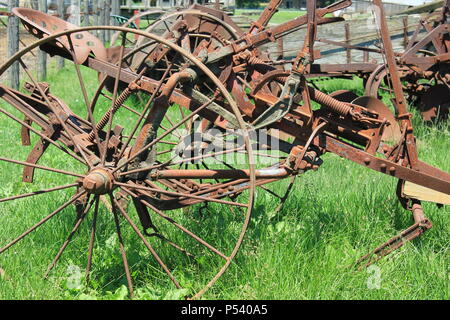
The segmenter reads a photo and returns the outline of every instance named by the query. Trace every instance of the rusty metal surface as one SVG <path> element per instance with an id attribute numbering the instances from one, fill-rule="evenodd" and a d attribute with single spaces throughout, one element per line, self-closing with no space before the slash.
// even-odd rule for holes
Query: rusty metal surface
<path id="1" fill-rule="evenodd" d="M 419 160 L 407 98 L 402 83 L 406 78 L 411 84 L 424 77 L 437 80 L 420 96 L 423 115 L 433 120 L 437 92 L 440 96 L 439 105 L 448 108 L 448 69 L 449 47 L 447 11 L 440 13 L 440 19 L 433 27 L 426 18 L 422 24 L 429 34 L 415 44 L 414 36 L 405 52 L 400 54 L 393 51 L 381 0 L 373 0 L 379 13 L 381 53 L 386 62 L 336 65 L 323 65 L 313 63 L 320 55 L 314 49 L 318 25 L 337 21 L 327 15 L 350 5 L 351 1 L 339 1 L 325 8 L 316 8 L 316 1 L 308 1 L 307 14 L 277 26 L 268 27 L 268 21 L 282 1 L 272 0 L 247 33 L 241 30 L 220 10 L 195 5 L 187 10 L 163 16 L 145 32 L 121 27 L 87 27 L 78 29 L 57 18 L 29 9 L 13 9 L 27 30 L 40 40 L 20 52 L 0 68 L 0 75 L 18 60 L 32 81 L 26 87 L 28 94 L 0 85 L 0 97 L 26 117 L 24 121 L 0 108 L 0 112 L 22 125 L 22 143 L 29 144 L 30 130 L 41 138 L 26 160 L 0 159 L 24 166 L 24 181 L 32 182 L 34 169 L 48 170 L 74 176 L 77 193 L 64 207 L 74 203 L 79 207 L 79 224 L 92 206 L 97 216 L 99 198 L 110 196 L 109 205 L 114 214 L 119 239 L 121 235 L 117 217 L 123 216 L 176 287 L 181 286 L 144 236 L 155 236 L 183 253 L 188 253 L 190 248 L 181 248 L 158 231 L 150 216 L 159 216 L 224 260 L 214 277 L 193 295 L 197 299 L 224 273 L 239 249 L 249 222 L 255 188 L 268 189 L 271 182 L 294 177 L 307 171 L 319 169 L 323 153 L 331 152 L 363 166 L 402 181 L 407 181 L 450 195 L 450 175 Z M 35 82 L 20 58 L 37 46 L 49 53 L 74 61 L 77 74 L 81 78 L 79 67 L 83 66 L 98 71 L 100 85 L 90 102 L 83 85 L 80 96 L 86 101 L 88 119 L 78 116 L 64 101 L 51 94 L 51 85 Z M 224 253 L 172 219 L 166 211 L 207 203 L 243 209 L 245 213 L 238 239 L 231 251 Z M 307 36 L 288 70 L 281 68 L 260 49 L 263 44 L 275 41 L 303 26 L 307 27 Z M 432 227 L 418 201 L 400 196 L 400 202 L 412 213 L 415 224 L 374 251 L 373 255 L 379 258 Z M 359 97 L 345 90 L 328 95 L 313 86 L 308 79 L 317 76 L 365 74 L 367 78 L 367 96 Z M 76 175 L 36 164 L 49 144 L 65 149 L 68 155 L 86 165 L 85 173 Z M 228 153 L 246 155 L 244 169 L 225 163 L 226 168 L 208 168 L 204 162 L 207 157 L 217 158 Z M 182 126 L 189 132 L 165 151 L 180 157 L 162 160 L 160 146 Z M 115 113 L 124 109 L 134 112 L 139 121 L 125 125 L 129 136 L 123 135 L 124 127 L 113 126 Z M 106 49 L 90 31 L 111 30 L 118 34 L 113 47 Z M 98 97 L 106 95 L 103 89 L 109 92 L 111 106 L 96 123 L 93 114 Z M 395 114 L 376 97 L 382 82 L 390 88 L 395 108 Z M 282 154 L 270 165 L 256 163 L 254 159 L 260 150 L 274 150 Z M 137 111 L 125 105 L 128 98 L 142 99 L 144 93 L 149 99 L 142 111 Z M 127 215 L 127 203 L 134 204 L 144 235 Z M 133 288 L 123 243 L 120 247 L 131 294 Z M 430 42 L 436 50 L 432 55 L 416 56 Z M 149 32 L 157 25 L 165 25 L 166 30 L 158 36 Z M 179 108 L 179 118 L 174 122 L 169 111 Z M 0 249 L 0 254 L 23 238 L 22 236 Z M 359 261 L 368 264 L 374 260 L 369 254 Z M 239 144 L 228 141 L 231 128 L 235 137 Z M 48 270 L 52 269 L 65 247 L 66 242 Z M 282 204 L 291 190 L 292 183 L 284 196 L 278 196 Z M 256 135 L 262 129 L 270 143 Z M 127 33 L 136 41 L 125 42 Z M 185 143 L 185 137 L 197 137 Z M 211 129 L 220 133 L 212 137 Z M 313 109 L 313 102 L 321 107 Z M 57 209 L 49 218 L 63 209 Z M 407 86 L 406 90 L 418 90 Z"/>

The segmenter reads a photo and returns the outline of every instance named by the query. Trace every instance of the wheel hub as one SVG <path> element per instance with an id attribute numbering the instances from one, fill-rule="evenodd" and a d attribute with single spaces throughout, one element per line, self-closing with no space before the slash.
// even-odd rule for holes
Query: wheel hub
<path id="1" fill-rule="evenodd" d="M 105 194 L 112 191 L 113 186 L 114 178 L 111 172 L 104 168 L 94 168 L 83 180 L 83 187 L 88 193 L 100 195 Z"/>

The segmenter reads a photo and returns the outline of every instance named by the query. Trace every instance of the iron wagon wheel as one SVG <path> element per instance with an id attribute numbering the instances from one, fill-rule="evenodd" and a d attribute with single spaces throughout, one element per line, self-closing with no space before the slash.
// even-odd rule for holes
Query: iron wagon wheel
<path id="1" fill-rule="evenodd" d="M 392 91 L 389 85 L 389 81 L 387 77 L 388 72 L 385 65 L 380 65 L 371 73 L 365 85 L 365 95 L 380 98 L 383 92 L 387 92 L 391 93 Z"/>
<path id="2" fill-rule="evenodd" d="M 449 90 L 447 84 L 439 78 L 441 72 L 438 70 L 433 71 L 433 67 L 427 73 L 427 77 L 417 78 L 416 74 L 407 71 L 404 75 L 403 89 L 407 96 L 408 101 L 410 105 L 416 107 L 421 112 L 421 116 L 424 121 L 432 122 L 447 119 L 449 114 L 448 95 Z M 391 94 L 393 91 L 388 75 L 387 68 L 383 65 L 379 65 L 370 75 L 365 85 L 365 95 L 371 96 L 381 99 L 384 92 Z M 428 55 L 434 55 L 433 52 L 421 50 L 421 53 Z"/>
<path id="3" fill-rule="evenodd" d="M 239 32 L 222 20 L 208 13 L 193 9 L 188 9 L 163 15 L 146 29 L 147 32 L 158 33 L 163 33 L 162 37 L 171 38 L 176 31 L 172 28 L 182 20 L 187 22 L 186 36 L 175 40 L 187 50 L 200 59 L 201 59 L 205 49 L 209 52 L 227 44 L 228 41 L 237 39 Z M 283 208 L 282 207 L 294 185 L 295 178 L 291 178 L 288 183 L 279 183 L 259 184 L 258 186 L 261 190 L 260 195 L 269 195 L 277 200 L 274 207 L 270 210 L 274 215 Z M 137 70 L 141 69 L 145 64 L 145 60 L 155 52 L 162 49 L 155 45 L 148 45 L 146 37 L 140 37 L 131 52 L 144 53 L 139 57 L 138 55 L 130 59 L 132 67 Z M 279 160 L 286 158 L 279 155 L 273 155 L 263 152 L 257 152 L 258 158 L 266 160 L 259 163 L 264 163 L 269 167 L 277 166 Z M 195 135 L 198 137 L 205 131 L 212 131 L 220 135 L 220 128 L 216 126 L 210 121 L 202 120 L 197 127 Z M 198 89 L 199 91 L 213 93 L 213 91 L 207 82 L 202 82 L 203 87 Z M 164 70 L 171 59 L 160 59 L 157 67 Z M 227 74 L 230 70 L 219 66 L 220 74 Z M 109 91 L 112 91 L 111 84 L 113 79 L 109 79 Z M 206 169 L 205 164 L 201 163 L 196 165 Z M 121 38 L 118 36 L 113 44 L 117 43 Z M 184 130 L 194 130 L 187 125 Z M 200 150 L 191 150 L 194 154 Z M 211 29 L 211 24 L 215 25 Z M 271 163 L 267 160 L 273 160 Z M 189 41 L 185 41 L 187 37 Z"/>
<path id="4" fill-rule="evenodd" d="M 177 12 L 169 13 L 163 16 L 148 28 L 146 31 L 156 33 L 162 33 L 164 37 L 171 37 L 176 32 L 173 28 L 183 20 L 187 23 L 186 37 L 180 39 L 176 39 L 182 46 L 200 59 L 203 59 L 204 50 L 209 52 L 226 45 L 229 41 L 236 40 L 242 31 L 236 29 L 222 20 L 208 13 L 193 9 L 187 9 Z M 296 178 L 292 177 L 288 183 L 258 183 L 259 194 L 269 196 L 276 199 L 275 207 L 270 210 L 274 215 L 281 210 L 283 205 L 291 191 Z M 254 153 L 257 158 L 262 160 L 257 160 L 260 164 L 264 164 L 269 168 L 279 167 L 282 162 L 285 161 L 286 155 L 282 155 L 284 156 L 269 154 L 265 151 Z M 208 131 L 213 130 L 219 134 L 220 128 L 214 125 L 211 121 L 204 121 L 195 129 L 197 134 L 201 135 L 202 131 Z M 224 83 L 228 77 L 231 69 L 228 64 L 223 66 L 216 66 L 219 70 L 220 78 Z M 212 93 L 211 87 L 205 81 L 200 91 Z M 134 63 L 136 68 L 141 68 L 141 62 L 149 55 L 146 51 L 145 58 L 139 59 Z M 145 42 L 146 38 L 140 38 L 137 42 L 135 49 L 140 48 Z M 237 99 L 241 98 L 239 94 L 232 92 L 233 96 Z M 167 64 L 167 60 L 161 60 L 164 66 Z M 152 47 L 153 52 L 159 49 L 155 47 Z M 184 40 L 189 37 L 189 41 Z"/>
<path id="5" fill-rule="evenodd" d="M 160 35 L 165 38 L 172 37 L 173 40 L 178 42 L 183 48 L 198 56 L 200 53 L 195 51 L 199 46 L 213 49 L 218 46 L 222 46 L 228 41 L 236 40 L 240 32 L 222 20 L 208 13 L 193 9 L 187 9 L 180 11 L 166 14 L 153 22 L 145 31 L 151 33 Z M 146 38 L 138 38 L 135 45 L 138 47 L 142 45 Z M 174 32 L 178 33 L 179 37 L 174 39 Z M 183 31 L 179 34 L 178 28 Z"/>
<path id="6" fill-rule="evenodd" d="M 191 32 L 195 31 L 195 30 L 201 33 L 205 32 L 210 34 L 215 31 L 221 33 L 223 37 L 227 40 L 237 39 L 241 32 L 241 30 L 237 30 L 232 26 L 223 20 L 209 13 L 196 9 L 187 9 L 179 11 L 167 13 L 156 20 L 146 29 L 147 32 L 158 33 L 158 28 L 162 28 L 159 31 L 166 32 L 170 32 L 170 26 L 176 21 L 182 20 L 186 18 L 193 20 L 188 23 Z"/>
<path id="7" fill-rule="evenodd" d="M 145 19 L 147 21 L 148 25 L 145 26 L 145 29 L 147 29 L 149 25 L 150 25 L 162 15 L 166 13 L 166 11 L 155 9 L 154 10 L 150 10 L 134 15 L 127 20 L 126 22 L 121 25 L 121 27 L 132 28 L 138 29 L 137 28 L 139 27 L 135 24 L 137 20 Z M 121 32 L 115 32 L 112 36 L 110 41 L 112 44 L 116 43 L 120 36 Z M 134 39 L 127 39 L 127 42 L 129 42 L 134 45 L 135 43 L 136 38 L 132 38 Z M 157 15 L 159 16 L 155 19 L 151 19 L 151 17 Z"/>
<path id="8" fill-rule="evenodd" d="M 4 269 L 8 270 L 8 250 L 25 238 L 33 236 L 33 232 L 61 212 L 73 213 L 72 204 L 78 208 L 75 224 L 47 270 L 46 275 L 51 271 L 86 217 L 92 216 L 86 275 L 90 274 L 98 224 L 104 210 L 100 203 L 101 199 L 112 213 L 128 285 L 132 293 L 131 273 L 124 246 L 125 233 L 120 223 L 128 223 L 143 242 L 154 261 L 152 279 L 160 279 L 161 274 L 167 274 L 162 283 L 171 282 L 179 289 L 184 283 L 176 279 L 179 273 L 186 279 L 193 298 L 198 298 L 217 281 L 229 266 L 241 245 L 250 219 L 255 187 L 255 170 L 248 132 L 234 100 L 214 74 L 190 53 L 163 38 L 137 30 L 114 27 L 86 27 L 49 35 L 16 54 L 0 68 L 0 75 L 4 75 L 12 64 L 19 63 L 28 81 L 24 85 L 27 92 L 16 91 L 4 85 L 0 85 L 1 115 L 22 128 L 22 143 L 28 145 L 40 137 L 26 161 L 24 150 L 17 150 L 10 136 L 17 135 L 16 128 L 8 126 L 8 134 L 2 135 L 7 156 L 1 156 L 2 171 L 9 173 L 5 177 L 23 189 L 0 199 L 5 212 L 18 210 L 17 202 L 23 201 L 35 206 L 44 194 L 48 196 L 62 190 L 76 189 L 76 193 L 63 192 L 58 196 L 67 201 L 12 241 L 9 233 L 2 232 L 1 240 L 8 243 L 0 249 Z M 166 47 L 168 51 L 189 61 L 192 69 L 213 82 L 217 88 L 215 95 L 200 101 L 190 100 L 184 90 L 190 90 L 188 83 L 176 83 L 168 97 L 170 109 L 178 110 L 178 106 L 189 100 L 184 115 L 175 111 L 180 121 L 166 128 L 162 120 L 154 135 L 146 135 L 142 141 L 150 143 L 138 145 L 132 133 L 143 117 L 135 114 L 135 123 L 130 126 L 130 113 L 121 117 L 124 90 L 119 90 L 119 78 L 125 74 L 128 78 L 131 72 L 118 66 L 122 64 L 110 65 L 113 74 L 117 74 L 112 100 L 106 99 L 101 107 L 98 98 L 96 112 L 92 113 L 91 73 L 98 72 L 87 67 L 103 63 L 91 53 L 82 62 L 73 44 L 95 30 L 107 30 L 136 33 Z M 241 168 L 234 170 L 211 169 L 207 170 L 185 169 L 166 158 L 173 143 L 167 140 L 174 131 L 196 115 L 209 117 L 235 129 L 242 145 L 227 153 L 235 153 L 241 160 Z M 80 90 L 71 88 L 70 106 L 62 101 L 64 94 L 57 83 L 38 83 L 29 65 L 29 53 L 38 46 L 56 51 L 76 62 L 72 64 Z M 171 70 L 167 70 L 157 79 L 137 74 L 131 74 L 133 80 L 147 81 L 153 85 L 153 94 L 147 91 L 147 112 L 153 110 L 156 103 L 164 104 L 164 99 L 156 94 L 168 86 Z M 214 204 L 215 208 L 209 216 L 221 230 L 221 234 L 213 233 L 219 231 L 183 215 L 179 208 L 202 205 L 207 202 Z M 39 190 L 24 186 L 14 174 L 13 168 L 18 165 L 24 168 L 23 179 L 39 184 Z M 208 108 L 216 99 L 228 108 L 225 119 Z M 66 184 L 42 188 L 42 184 L 57 179 L 48 175 L 62 175 L 57 181 Z M 121 200 L 124 196 L 132 199 L 136 209 L 124 208 Z M 189 269 L 177 270 L 176 258 L 189 264 Z M 35 34 L 39 32 L 38 27 L 30 23 L 27 28 Z M 137 218 L 148 229 L 141 231 L 136 222 Z M 189 222 L 189 227 L 197 225 L 198 235 L 186 226 Z M 170 228 L 179 233 L 159 234 Z M 230 206 L 242 210 L 230 215 Z M 144 154 L 144 161 L 135 162 Z M 228 243 L 222 236 L 227 232 Z M 165 263 L 164 258 L 171 259 L 170 263 Z M 188 284 L 196 279 L 200 283 Z M 155 243 L 157 238 L 165 241 Z M 64 157 L 60 163 L 57 157 Z M 12 218 L 6 214 L 3 219 Z M 211 245 L 210 239 L 217 241 Z M 166 254 L 158 254 L 157 249 Z M 145 132 L 141 127 L 139 133 Z M 187 248 L 181 246 L 183 241 Z M 128 214 L 136 212 L 136 216 Z"/>
<path id="9" fill-rule="evenodd" d="M 225 45 L 227 41 L 237 39 L 239 32 L 222 20 L 208 13 L 193 9 L 187 9 L 185 10 L 169 13 L 159 18 L 147 27 L 145 31 L 149 33 L 158 34 L 167 39 L 169 39 L 194 55 L 201 61 L 205 58 L 207 53 Z M 118 58 L 119 46 L 123 43 L 127 47 L 126 51 L 133 53 L 132 65 L 128 66 L 137 69 L 141 68 L 145 59 L 149 57 L 149 53 L 162 49 L 155 45 L 147 45 L 147 37 L 131 36 L 123 37 L 123 33 L 116 32 L 110 43 L 110 47 L 106 49 L 107 59 L 111 62 L 115 63 Z M 112 84 L 113 80 L 110 76 L 108 79 L 103 80 L 108 89 L 112 92 Z M 158 61 L 160 68 L 164 68 L 163 64 L 168 61 Z M 102 75 L 99 73 L 99 80 L 102 81 Z"/>

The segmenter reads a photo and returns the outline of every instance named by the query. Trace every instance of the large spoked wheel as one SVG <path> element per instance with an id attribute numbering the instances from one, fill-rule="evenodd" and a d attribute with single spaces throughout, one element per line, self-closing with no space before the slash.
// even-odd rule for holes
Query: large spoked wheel
<path id="1" fill-rule="evenodd" d="M 169 13 L 154 21 L 146 30 L 146 32 L 159 35 L 176 43 L 202 60 L 205 54 L 219 47 L 225 45 L 228 41 L 237 40 L 241 30 L 237 30 L 222 20 L 208 13 L 197 10 L 187 9 L 179 12 Z M 136 48 L 141 46 L 148 40 L 144 37 L 137 39 L 135 46 Z"/>
<path id="2" fill-rule="evenodd" d="M 163 36 L 174 31 L 173 27 L 181 21 L 185 22 L 191 35 L 198 38 L 197 42 L 205 39 L 207 35 L 211 36 L 212 34 L 221 41 L 226 40 L 231 40 L 236 39 L 242 32 L 214 15 L 197 9 L 186 9 L 179 11 L 166 13 L 160 10 L 151 10 L 131 17 L 122 27 L 130 28 L 137 19 L 147 18 L 147 24 L 145 28 L 146 32 Z M 126 41 L 131 45 L 138 45 L 142 43 L 143 39 L 129 37 Z M 111 38 L 111 43 L 116 44 L 121 39 L 121 32 L 116 32 Z M 149 17 L 159 16 L 154 19 L 149 19 Z"/>
<path id="3" fill-rule="evenodd" d="M 1 136 L 2 152 L 0 159 L 4 182 L 11 186 L 1 199 L 3 229 L 0 233 L 0 239 L 4 245 L 0 250 L 1 265 L 8 273 L 13 262 L 22 259 L 25 263 L 30 253 L 22 250 L 40 240 L 34 231 L 49 223 L 53 241 L 60 236 L 50 247 L 57 254 L 45 270 L 46 277 L 58 262 L 76 234 L 85 235 L 86 241 L 77 242 L 78 256 L 87 250 L 86 273 L 88 279 L 97 278 L 100 270 L 95 268 L 95 254 L 105 240 L 102 236 L 115 233 L 130 293 L 133 294 L 132 273 L 141 284 L 149 282 L 164 288 L 187 288 L 191 297 L 198 298 L 215 283 L 230 265 L 242 243 L 250 218 L 256 184 L 255 171 L 249 134 L 234 100 L 214 74 L 189 52 L 163 38 L 137 30 L 115 27 L 87 27 L 48 35 L 15 55 L 0 68 L 0 76 L 14 63 L 19 63 L 26 79 L 20 92 L 0 84 L 0 111 L 5 131 Z M 161 47 L 173 63 L 166 64 L 164 70 L 159 70 L 160 65 L 145 65 L 139 71 L 128 67 L 126 62 L 133 60 L 134 55 L 121 46 L 117 63 L 112 64 L 100 59 L 93 51 L 80 50 L 82 39 L 91 38 L 89 31 L 109 30 L 150 38 L 149 43 Z M 31 51 L 38 46 L 69 58 L 64 77 L 39 83 L 29 65 Z M 224 130 L 232 129 L 221 146 L 211 145 L 207 152 L 197 152 L 189 142 L 189 130 L 205 119 L 215 123 Z M 104 84 L 96 85 L 96 74 L 100 71 L 114 78 L 112 92 L 107 91 Z M 214 84 L 216 90 L 203 94 L 197 92 L 197 81 Z M 64 240 L 58 229 L 67 223 L 72 223 Z M 35 34 L 39 33 L 40 24 L 28 23 L 27 28 Z M 8 226 L 34 225 L 24 232 Z M 40 272 L 43 266 L 37 263 L 33 272 Z M 43 218 L 33 225 L 32 217 Z M 147 251 L 141 251 L 137 238 Z M 50 209 L 50 214 L 44 216 L 45 209 Z M 131 262 L 127 250 L 133 253 Z M 187 68 L 180 68 L 180 60 Z"/>
<path id="4" fill-rule="evenodd" d="M 144 30 L 148 28 L 148 26 L 152 25 L 159 17 L 166 12 L 162 10 L 154 9 L 152 10 L 144 11 L 129 18 L 126 22 L 121 25 L 121 27 Z M 111 38 L 111 43 L 116 43 L 120 36 L 122 32 L 115 32 Z M 128 44 L 134 45 L 136 40 L 137 40 L 138 36 L 134 37 L 136 38 L 127 39 Z M 138 20 L 140 23 L 138 24 L 143 24 L 143 27 L 137 25 Z"/>
<path id="5" fill-rule="evenodd" d="M 442 75 L 445 74 L 445 70 L 439 70 L 439 66 L 434 70 L 432 68 L 419 78 L 413 71 L 405 71 L 403 77 L 403 89 L 407 96 L 408 103 L 416 108 L 420 111 L 422 119 L 426 122 L 432 122 L 447 121 L 449 113 L 449 102 L 448 104 L 449 91 L 448 84 L 444 81 Z M 365 94 L 374 97 L 381 99 L 383 95 L 390 95 L 393 91 L 388 75 L 387 68 L 383 65 L 377 68 L 368 78 L 365 88 Z M 432 55 L 432 53 L 423 52 L 428 55 Z"/>
<path id="6" fill-rule="evenodd" d="M 194 34 L 210 34 L 217 33 L 225 40 L 231 40 L 236 39 L 241 35 L 242 31 L 237 29 L 233 26 L 229 24 L 223 19 L 217 17 L 212 14 L 196 9 L 187 9 L 175 12 L 170 12 L 160 17 L 151 24 L 146 30 L 147 32 L 156 33 L 161 35 L 173 31 L 173 26 L 181 21 L 185 21 L 190 32 Z"/>

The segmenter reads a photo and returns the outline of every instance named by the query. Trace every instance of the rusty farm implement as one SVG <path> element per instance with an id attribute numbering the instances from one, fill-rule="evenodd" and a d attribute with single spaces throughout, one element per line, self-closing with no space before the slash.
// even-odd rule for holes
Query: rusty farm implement
<path id="1" fill-rule="evenodd" d="M 414 221 L 413 225 L 360 260 L 359 265 L 367 265 L 431 228 L 431 223 L 423 213 L 421 200 L 449 204 L 450 175 L 419 160 L 411 118 L 391 44 L 381 1 L 373 1 L 379 12 L 379 27 L 386 73 L 393 97 L 395 113 L 374 96 L 356 97 L 350 101 L 339 92 L 328 95 L 310 85 L 308 80 L 316 55 L 314 47 L 318 25 L 339 20 L 328 15 L 349 5 L 352 1 L 340 1 L 324 8 L 316 8 L 316 1 L 308 1 L 307 14 L 273 27 L 266 26 L 281 1 L 272 0 L 247 33 L 240 30 L 219 10 L 197 6 L 158 18 L 149 28 L 163 28 L 159 34 L 125 27 L 97 26 L 78 28 L 62 20 L 30 9 L 17 8 L 12 12 L 20 18 L 24 28 L 40 40 L 17 53 L 0 68 L 0 75 L 5 74 L 10 66 L 17 63 L 27 78 L 23 90 L 15 90 L 4 84 L 0 84 L 1 114 L 21 127 L 21 144 L 34 146 L 28 155 L 13 153 L 11 137 L 3 137 L 1 162 L 22 167 L 22 181 L 35 183 L 44 171 L 53 177 L 52 186 L 36 191 L 20 191 L 1 199 L 0 203 L 10 205 L 22 199 L 63 190 L 66 196 L 55 200 L 53 211 L 26 231 L 0 247 L 0 255 L 7 256 L 11 248 L 62 211 L 74 208 L 77 214 L 73 228 L 48 267 L 46 277 L 56 264 L 87 216 L 92 218 L 86 273 L 89 279 L 94 253 L 96 233 L 103 206 L 112 213 L 129 290 L 133 293 L 132 277 L 123 240 L 124 224 L 129 225 L 146 247 L 158 273 L 153 280 L 170 282 L 181 289 L 176 268 L 177 261 L 192 261 L 191 278 L 194 282 L 200 273 L 211 275 L 207 281 L 193 285 L 192 298 L 198 298 L 221 277 L 237 253 L 249 224 L 256 189 L 261 188 L 284 201 L 292 186 L 282 195 L 271 189 L 271 183 L 284 179 L 290 179 L 308 170 L 317 170 L 322 163 L 321 156 L 329 152 L 398 180 L 398 196 L 404 208 L 411 211 Z M 73 98 L 64 102 L 57 94 L 57 88 L 68 84 L 39 82 L 31 70 L 28 57 L 36 48 L 71 61 L 71 67 L 78 83 L 73 89 Z M 289 71 L 277 69 L 273 61 L 258 49 L 263 44 L 272 42 L 304 26 L 308 32 Z M 107 48 L 93 35 L 102 29 L 117 33 L 112 44 Z M 216 227 L 210 229 L 201 225 L 202 217 L 214 219 Z M 56 168 L 51 159 L 64 157 L 65 167 Z M 201 213 L 197 223 L 185 218 L 193 212 Z M 447 40 L 449 31 L 446 26 L 436 31 Z M 90 87 L 86 77 L 99 79 L 95 89 Z M 202 268 L 194 264 L 201 259 L 208 261 Z M 448 39 L 441 48 L 448 52 Z M 224 241 L 224 232 L 231 241 Z M 48 165 L 39 164 L 45 158 Z"/>

